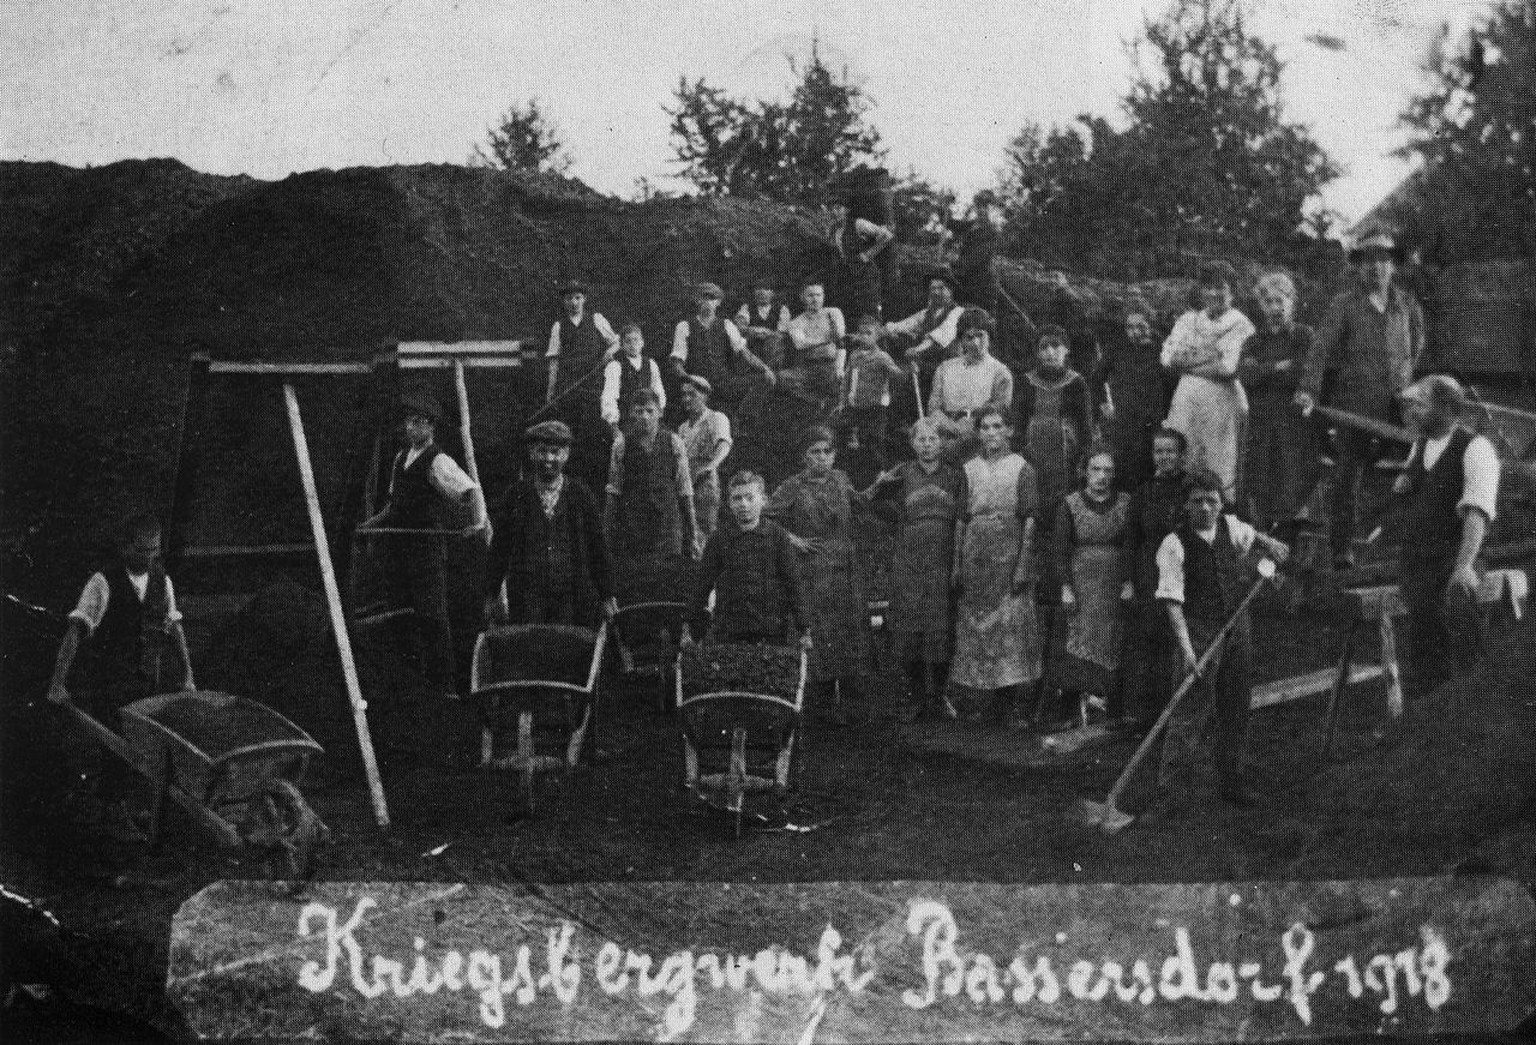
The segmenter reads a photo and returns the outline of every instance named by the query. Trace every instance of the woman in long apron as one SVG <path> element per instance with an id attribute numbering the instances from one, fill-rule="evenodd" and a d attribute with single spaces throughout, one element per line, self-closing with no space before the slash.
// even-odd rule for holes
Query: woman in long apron
<path id="1" fill-rule="evenodd" d="M 801 439 L 804 469 L 779 485 L 770 498 L 764 513 L 784 527 L 799 555 L 801 585 L 809 605 L 813 641 L 808 680 L 813 690 L 812 699 L 839 725 L 848 724 L 847 704 L 861 701 L 868 627 L 867 608 L 851 536 L 854 493 L 847 475 L 835 467 L 834 432 L 822 425 L 811 425 Z"/>
<path id="2" fill-rule="evenodd" d="M 1085 462 L 1086 482 L 1084 488 L 1067 496 L 1059 509 L 1052 535 L 1058 574 L 1062 578 L 1061 603 L 1066 620 L 1064 644 L 1052 672 L 1053 680 L 1066 694 L 1093 694 L 1114 705 L 1114 717 L 1119 717 L 1118 678 L 1124 630 L 1124 602 L 1131 596 L 1126 537 L 1131 497 L 1114 489 L 1114 457 L 1111 448 L 1099 444 L 1090 450 Z"/>
<path id="3" fill-rule="evenodd" d="M 1004 412 L 986 407 L 976 419 L 983 452 L 966 463 L 967 504 L 957 525 L 955 579 L 959 587 L 955 658 L 950 679 L 953 683 L 990 694 L 994 716 L 1007 720 L 1022 703 L 1023 689 L 1040 675 L 1040 644 L 1032 590 L 1035 577 L 1033 543 L 1038 502 L 1034 469 L 1008 446 L 1013 432 Z"/>
<path id="4" fill-rule="evenodd" d="M 965 474 L 959 467 L 942 460 L 942 439 L 932 419 L 921 418 L 911 426 L 911 443 L 916 457 L 882 473 L 861 498 L 895 500 L 900 514 L 889 576 L 887 624 L 894 638 L 918 718 L 954 716 L 954 709 L 944 699 L 953 647 L 953 598 L 951 584 L 956 518 L 967 502 Z"/>
<path id="5" fill-rule="evenodd" d="M 1236 274 L 1229 264 L 1214 261 L 1203 267 L 1200 279 L 1201 308 L 1182 314 L 1163 346 L 1162 361 L 1164 366 L 1181 374 L 1165 424 L 1185 435 L 1188 443 L 1187 461 L 1190 469 L 1208 468 L 1221 479 L 1225 504 L 1237 505 L 1243 444 L 1248 412 L 1247 397 L 1237 376 L 1243 346 L 1256 330 L 1250 319 L 1231 305 Z"/>

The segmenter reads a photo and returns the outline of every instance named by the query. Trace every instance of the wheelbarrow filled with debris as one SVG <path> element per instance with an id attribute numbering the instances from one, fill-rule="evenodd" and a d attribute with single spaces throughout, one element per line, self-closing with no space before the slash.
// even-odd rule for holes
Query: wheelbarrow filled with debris
<path id="1" fill-rule="evenodd" d="M 524 815 L 533 812 L 535 775 L 552 770 L 571 771 L 596 741 L 601 667 L 608 633 L 606 623 L 596 630 L 565 625 L 517 625 L 489 629 L 478 637 L 473 657 L 470 696 L 482 725 L 481 767 L 515 771 L 521 775 L 520 796 Z M 514 749 L 498 756 L 496 747 L 514 741 Z"/>
<path id="2" fill-rule="evenodd" d="M 626 679 L 655 676 L 659 710 L 665 712 L 672 706 L 675 687 L 674 671 L 687 609 L 684 603 L 672 601 L 635 602 L 621 607 L 611 620 L 622 674 Z"/>
<path id="3" fill-rule="evenodd" d="M 675 677 L 675 694 L 684 748 L 685 785 L 696 798 L 729 814 L 735 836 L 740 838 L 744 808 L 748 795 L 771 795 L 781 800 L 789 788 L 802 724 L 808 655 L 800 648 L 706 642 L 679 652 Z"/>
<path id="4" fill-rule="evenodd" d="M 182 691 L 143 698 L 119 709 L 120 734 L 71 702 L 63 705 L 77 726 L 149 779 L 153 789 L 151 843 L 157 842 L 167 802 L 175 801 L 223 845 L 262 852 L 275 876 L 304 882 L 313 874 L 315 849 L 331 835 L 299 790 L 312 759 L 324 753 L 322 747 L 296 724 L 259 702 L 219 691 Z"/>

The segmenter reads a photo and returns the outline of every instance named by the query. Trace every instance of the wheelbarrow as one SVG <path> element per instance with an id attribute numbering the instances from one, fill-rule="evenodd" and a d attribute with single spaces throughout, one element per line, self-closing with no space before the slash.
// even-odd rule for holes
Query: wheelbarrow
<path id="1" fill-rule="evenodd" d="M 565 625 L 517 625 L 492 628 L 478 636 L 472 662 L 470 699 L 482 723 L 480 768 L 516 771 L 521 775 L 521 813 L 531 816 L 534 806 L 534 784 L 537 773 L 555 770 L 569 773 L 596 741 L 601 667 L 607 636 L 606 622 L 596 630 Z M 516 750 L 500 757 L 495 756 L 496 740 L 516 730 Z M 540 753 L 535 742 L 539 735 L 552 736 L 559 741 L 559 755 Z"/>
<path id="2" fill-rule="evenodd" d="M 143 698 L 119 709 L 121 735 L 72 702 L 61 705 L 77 726 L 149 779 L 153 788 L 151 844 L 157 843 L 168 802 L 175 802 L 221 844 L 232 849 L 248 848 L 265 854 L 269 869 L 278 877 L 304 882 L 313 874 L 315 849 L 331 835 L 298 790 L 311 760 L 324 749 L 296 724 L 259 702 L 223 692 L 188 690 Z"/>
<path id="3" fill-rule="evenodd" d="M 670 601 L 650 601 L 634 603 L 621 607 L 612 619 L 615 640 L 619 651 L 622 676 L 628 678 L 654 675 L 657 679 L 658 709 L 664 712 L 672 707 L 675 687 L 675 666 L 687 610 L 685 603 Z"/>
<path id="4" fill-rule="evenodd" d="M 803 713 L 807 668 L 806 651 L 787 647 L 707 643 L 679 653 L 674 674 L 675 695 L 683 740 L 685 783 L 689 791 L 705 804 L 725 812 L 732 819 L 733 836 L 739 839 L 747 796 L 769 794 L 781 799 L 789 789 Z"/>

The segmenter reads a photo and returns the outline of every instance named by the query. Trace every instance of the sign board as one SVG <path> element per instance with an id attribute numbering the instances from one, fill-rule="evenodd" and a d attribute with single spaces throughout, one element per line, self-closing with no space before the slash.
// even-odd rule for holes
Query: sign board
<path id="1" fill-rule="evenodd" d="M 265 882 L 218 882 L 187 901 L 173 922 L 167 995 L 203 1039 L 434 1041 L 953 1042 L 985 1040 L 1217 1042 L 1506 1032 L 1530 1016 L 1536 992 L 1536 909 L 1523 887 L 1496 877 L 1293 883 L 1026 886 L 928 882 L 765 884 L 664 882 L 518 886 L 435 883 L 324 883 L 293 900 Z"/>

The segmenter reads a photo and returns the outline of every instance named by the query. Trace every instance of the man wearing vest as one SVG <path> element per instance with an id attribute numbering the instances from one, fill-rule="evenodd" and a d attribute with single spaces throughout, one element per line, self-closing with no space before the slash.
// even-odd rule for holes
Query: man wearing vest
<path id="1" fill-rule="evenodd" d="M 1222 481 L 1217 475 L 1201 468 L 1189 476 L 1182 523 L 1162 541 L 1157 552 L 1158 586 L 1155 597 L 1164 604 L 1185 672 L 1193 672 L 1199 658 L 1243 600 L 1250 583 L 1244 558 L 1256 544 L 1279 563 L 1287 558 L 1289 548 L 1231 515 L 1222 514 Z M 1245 608 L 1228 634 L 1225 643 L 1171 715 L 1164 733 L 1159 785 L 1167 784 L 1178 774 L 1196 772 L 1205 734 L 1214 718 L 1215 728 L 1214 758 L 1221 799 L 1238 806 L 1252 805 L 1257 798 L 1242 776 L 1251 691 L 1251 621 Z"/>
<path id="2" fill-rule="evenodd" d="M 1401 535 L 1399 588 L 1409 612 L 1408 679 L 1415 692 L 1426 692 L 1449 677 L 1452 664 L 1466 671 L 1481 650 L 1481 623 L 1475 599 L 1479 581 L 1475 563 L 1496 510 L 1500 470 L 1497 452 L 1489 440 L 1460 426 L 1458 420 L 1467 405 L 1463 387 L 1449 376 L 1431 375 L 1407 387 L 1401 395 L 1403 418 L 1416 438 L 1404 472 L 1394 484 L 1396 528 Z"/>
<path id="3" fill-rule="evenodd" d="M 574 625 L 596 629 L 601 618 L 616 611 L 610 562 L 596 497 L 581 479 L 563 474 L 573 439 L 565 423 L 550 420 L 529 427 L 524 436 L 533 472 L 511 484 L 496 513 L 496 525 L 486 572 L 485 615 L 489 623 Z"/>
<path id="4" fill-rule="evenodd" d="M 378 527 L 423 533 L 392 533 L 384 536 L 385 572 L 393 606 L 412 610 L 420 669 L 426 681 L 449 699 L 457 699 L 453 650 L 446 590 L 446 541 L 438 504 L 445 502 L 474 506 L 478 522 L 485 519 L 478 486 L 434 441 L 435 426 L 442 420 L 442 409 L 432 396 L 417 391 L 402 398 L 401 407 L 408 446 L 396 455 L 392 467 L 386 506 L 362 524 L 363 529 Z"/>
<path id="5" fill-rule="evenodd" d="M 1411 381 L 1414 368 L 1424 348 L 1424 318 L 1417 300 L 1392 282 L 1399 250 L 1392 236 L 1379 231 L 1363 238 L 1350 253 L 1350 259 L 1357 267 L 1360 285 L 1333 298 L 1305 364 L 1294 402 L 1306 416 L 1323 396 L 1324 379 L 1332 381 L 1327 397 L 1329 405 L 1388 422 L 1396 422 L 1397 397 Z M 1336 464 L 1333 475 L 1330 514 L 1330 538 L 1335 568 L 1346 569 L 1354 565 L 1353 540 L 1356 530 L 1358 501 L 1362 477 L 1379 454 L 1378 442 L 1370 433 L 1342 427 L 1335 435 Z"/>
<path id="6" fill-rule="evenodd" d="M 696 315 L 679 323 L 675 329 L 671 356 L 675 377 L 679 384 L 687 373 L 705 378 L 714 390 L 717 407 L 729 414 L 735 411 L 748 391 L 742 365 L 755 369 L 771 387 L 777 382 L 775 372 L 751 350 L 734 323 L 718 315 L 723 293 L 717 284 L 705 282 L 698 287 L 695 295 Z"/>
<path id="7" fill-rule="evenodd" d="M 687 451 L 677 433 L 661 429 L 659 399 L 653 392 L 642 388 L 631 398 L 629 422 L 613 443 L 604 512 L 604 529 L 614 556 L 623 602 L 672 598 L 682 602 L 689 585 L 680 567 L 684 559 L 697 559 L 695 511 Z"/>
<path id="8" fill-rule="evenodd" d="M 192 690 L 195 686 L 172 584 L 161 563 L 162 530 L 158 518 L 144 513 L 128 520 L 119 539 L 117 560 L 91 575 L 69 619 L 69 626 L 59 649 L 48 696 L 57 705 L 73 699 L 68 683 L 80 649 L 87 651 L 75 692 L 81 708 L 111 728 L 118 729 L 118 710 L 129 703 L 176 688 Z M 115 755 L 103 761 L 100 749 L 94 743 L 71 746 L 66 755 L 74 785 L 65 799 L 79 820 L 96 820 L 105 804 L 104 829 L 113 840 L 127 842 L 146 840 L 128 813 L 126 798 L 135 776 Z"/>
<path id="9" fill-rule="evenodd" d="M 775 288 L 771 280 L 761 279 L 753 283 L 751 300 L 742 304 L 734 317 L 735 324 L 746 340 L 749 348 L 768 365 L 776 369 L 782 368 L 785 363 L 784 339 L 791 317 L 788 307 L 777 301 Z"/>
<path id="10" fill-rule="evenodd" d="M 621 420 L 634 392 L 642 388 L 648 388 L 656 394 L 664 412 L 666 407 L 666 395 L 657 363 L 643 354 L 644 344 L 643 332 L 637 323 L 630 322 L 621 327 L 620 354 L 606 365 L 600 402 L 601 416 L 608 425 L 613 436 L 617 436 Z"/>
<path id="11" fill-rule="evenodd" d="M 619 338 L 602 314 L 588 310 L 588 289 L 585 283 L 572 279 L 560 287 L 563 314 L 551 327 L 546 357 L 548 371 L 545 414 L 561 420 L 571 428 L 577 441 L 566 472 L 580 475 L 594 485 L 601 482 L 606 462 L 606 445 L 600 407 L 600 373 L 619 348 Z"/>
<path id="12" fill-rule="evenodd" d="M 885 324 L 885 334 L 899 340 L 894 344 L 905 347 L 905 357 L 908 363 L 915 365 L 920 397 L 913 393 L 893 395 L 893 401 L 898 404 L 896 416 L 910 422 L 916 420 L 920 403 L 926 403 L 936 369 L 950 355 L 957 336 L 957 325 L 964 309 L 955 304 L 954 277 L 949 272 L 941 270 L 929 278 L 928 307 L 902 320 Z"/>

